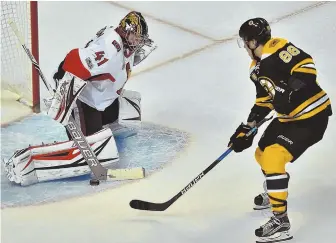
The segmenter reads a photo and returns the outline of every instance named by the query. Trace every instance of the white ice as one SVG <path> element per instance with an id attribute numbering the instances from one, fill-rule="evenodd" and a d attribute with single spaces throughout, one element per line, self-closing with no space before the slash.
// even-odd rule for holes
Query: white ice
<path id="1" fill-rule="evenodd" d="M 268 215 L 258 212 L 252 212 L 253 197 L 262 191 L 263 178 L 254 158 L 254 149 L 262 131 L 257 135 L 253 147 L 240 154 L 231 154 L 165 212 L 144 212 L 131 209 L 128 202 L 134 198 L 159 202 L 168 200 L 220 155 L 225 150 L 229 138 L 238 124 L 246 119 L 255 97 L 254 86 L 248 76 L 249 58 L 243 49 L 239 49 L 234 39 L 216 45 L 214 41 L 229 38 L 236 34 L 241 23 L 250 17 L 264 16 L 271 22 L 317 2 L 167 2 L 119 2 L 123 5 L 143 12 L 148 22 L 150 35 L 160 46 L 138 69 L 126 88 L 140 91 L 143 98 L 143 120 L 184 130 L 192 134 L 193 139 L 186 151 L 163 170 L 146 179 L 95 195 L 44 205 L 2 210 L 2 242 L 7 243 L 81 243 L 104 242 L 127 243 L 189 243 L 222 242 L 245 243 L 254 242 L 254 229 L 266 220 Z M 324 140 L 311 148 L 298 160 L 287 168 L 291 176 L 289 192 L 289 211 L 295 243 L 335 243 L 336 211 L 334 204 L 336 197 L 336 163 L 333 149 L 335 149 L 336 121 L 332 116 Z M 106 24 L 116 24 L 129 10 L 108 2 L 39 2 L 40 44 L 40 61 L 42 67 L 49 76 L 70 49 L 84 45 L 96 31 Z M 336 102 L 336 95 L 334 59 L 336 51 L 336 3 L 331 2 L 278 21 L 271 25 L 274 36 L 286 37 L 313 56 L 317 66 L 319 82 L 328 93 L 332 102 Z M 159 68 L 149 69 L 160 64 Z"/>

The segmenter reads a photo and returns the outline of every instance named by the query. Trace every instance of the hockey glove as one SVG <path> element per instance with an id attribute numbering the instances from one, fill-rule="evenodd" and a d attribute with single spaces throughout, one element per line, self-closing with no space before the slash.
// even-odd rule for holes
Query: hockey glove
<path id="1" fill-rule="evenodd" d="M 60 80 L 64 77 L 65 73 L 65 72 L 62 67 L 64 63 L 64 59 L 59 65 L 57 70 L 53 75 L 53 79 L 55 83 L 55 89 L 57 89 L 59 81 Z"/>
<path id="2" fill-rule="evenodd" d="M 229 147 L 231 144 L 231 148 L 236 152 L 238 153 L 248 148 L 252 145 L 253 141 L 254 138 L 257 133 L 257 130 L 247 137 L 246 135 L 251 129 L 251 127 L 242 123 L 236 130 L 234 134 L 231 136 L 230 141 L 228 145 Z"/>
<path id="3" fill-rule="evenodd" d="M 64 77 L 65 73 L 65 72 L 62 67 L 64 63 L 64 59 L 59 65 L 56 71 L 55 71 L 53 75 L 54 85 L 54 91 L 55 93 L 58 87 L 59 81 L 60 80 Z M 48 98 L 43 98 L 43 99 L 45 106 L 45 110 L 49 110 L 50 107 L 53 99 L 53 97 L 46 97 Z"/>

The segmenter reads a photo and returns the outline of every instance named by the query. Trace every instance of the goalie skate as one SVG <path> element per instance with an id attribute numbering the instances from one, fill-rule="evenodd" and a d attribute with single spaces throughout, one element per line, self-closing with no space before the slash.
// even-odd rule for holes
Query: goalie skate
<path id="1" fill-rule="evenodd" d="M 259 228 L 255 230 L 255 234 L 258 238 L 257 243 L 263 243 L 267 242 L 270 243 L 277 242 L 281 242 L 289 240 L 293 238 L 290 233 L 289 231 L 290 227 L 290 223 L 287 214 L 283 214 L 281 215 L 274 215 L 267 223 L 263 225 Z"/>
<path id="2" fill-rule="evenodd" d="M 80 79 L 70 73 L 66 72 L 63 78 L 59 82 L 57 89 L 51 101 L 51 103 L 47 113 L 50 117 L 64 125 L 67 125 L 73 107 L 79 95 L 86 85 L 88 83 Z"/>

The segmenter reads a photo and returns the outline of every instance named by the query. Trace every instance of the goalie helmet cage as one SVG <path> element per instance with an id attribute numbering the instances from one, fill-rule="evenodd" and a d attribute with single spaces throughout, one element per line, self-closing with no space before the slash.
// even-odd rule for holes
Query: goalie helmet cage
<path id="1" fill-rule="evenodd" d="M 5 91 L 9 91 L 16 101 L 24 101 L 21 103 L 28 104 L 34 112 L 40 112 L 40 89 L 39 76 L 37 71 L 34 67 L 21 46 L 16 36 L 7 21 L 13 21 L 24 39 L 26 46 L 31 49 L 33 55 L 39 63 L 38 20 L 38 1 L 1 1 L 1 92 Z"/>

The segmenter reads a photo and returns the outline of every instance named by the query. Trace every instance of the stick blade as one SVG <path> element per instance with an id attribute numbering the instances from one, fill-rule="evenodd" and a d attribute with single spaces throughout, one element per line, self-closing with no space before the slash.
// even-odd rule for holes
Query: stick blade
<path id="1" fill-rule="evenodd" d="M 130 204 L 130 208 L 131 207 L 134 209 L 140 210 L 155 211 L 163 211 L 167 209 L 169 205 L 166 205 L 166 203 L 155 203 L 139 200 L 133 200 L 128 204 Z"/>
<path id="2" fill-rule="evenodd" d="M 145 177 L 145 169 L 142 167 L 133 167 L 135 168 L 117 169 L 111 169 L 107 170 L 107 180 L 124 180 L 141 179 Z"/>

